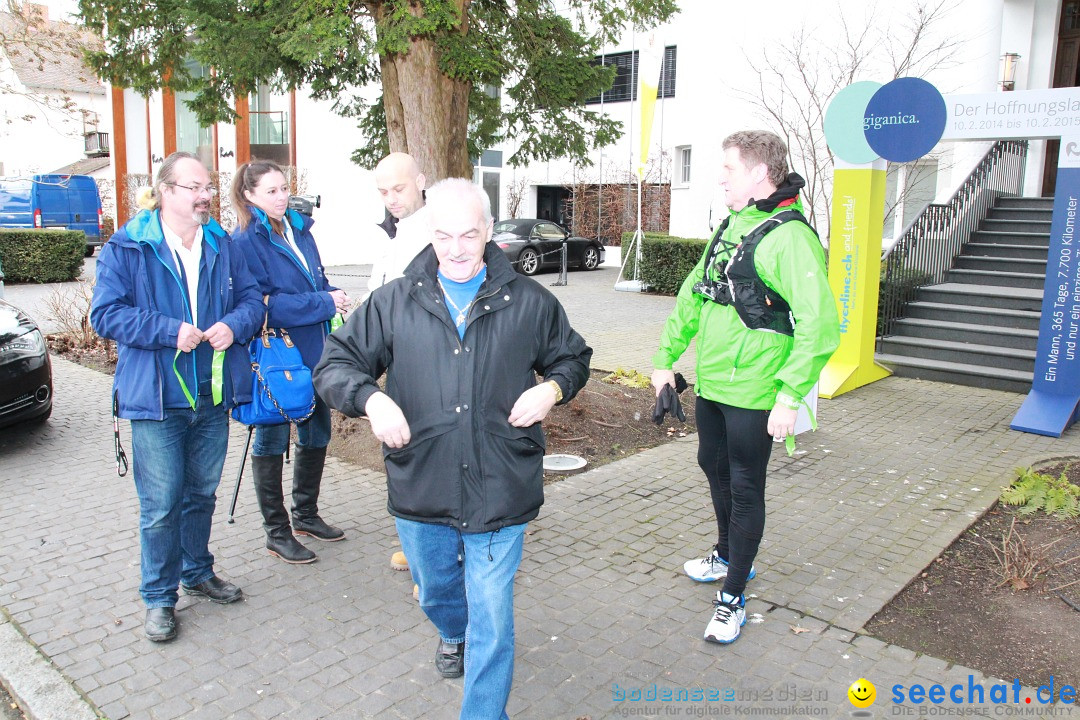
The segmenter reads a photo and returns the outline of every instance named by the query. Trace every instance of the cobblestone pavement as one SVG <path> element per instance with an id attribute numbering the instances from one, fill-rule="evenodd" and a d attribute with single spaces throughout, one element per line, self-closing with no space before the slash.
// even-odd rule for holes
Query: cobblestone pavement
<path id="1" fill-rule="evenodd" d="M 705 551 L 714 530 L 706 485 L 696 465 L 694 436 L 550 485 L 541 517 L 530 525 L 516 595 L 517 661 L 509 714 L 522 718 L 604 718 L 638 714 L 692 717 L 737 713 L 746 708 L 835 716 L 851 713 L 846 688 L 861 676 L 878 685 L 877 713 L 896 714 L 889 702 L 892 685 L 978 683 L 995 683 L 980 673 L 877 641 L 859 633 L 867 620 L 990 505 L 1013 467 L 1080 451 L 1080 433 L 1073 427 L 1059 440 L 1009 431 L 1020 395 L 891 378 L 820 404 L 821 430 L 802 441 L 795 457 L 773 456 L 768 493 L 768 524 L 748 602 L 749 621 L 737 643 L 719 647 L 700 640 L 716 587 L 694 583 L 680 573 L 682 561 Z M 48 424 L 0 432 L 0 569 L 2 614 L 107 718 L 457 718 L 462 682 L 441 679 L 430 664 L 437 638 L 411 596 L 412 580 L 387 566 L 397 540 L 385 506 L 384 478 L 334 459 L 329 460 L 320 506 L 325 518 L 347 530 L 346 542 L 310 545 L 320 554 L 314 565 L 288 566 L 267 555 L 248 474 L 233 525 L 225 521 L 245 432 L 234 426 L 211 543 L 219 573 L 243 586 L 246 601 L 225 607 L 185 596 L 179 606 L 180 638 L 162 646 L 144 640 L 138 585 L 137 504 L 130 477 L 117 478 L 112 461 L 108 376 L 56 360 L 56 406 Z M 609 291 L 615 272 L 571 273 L 569 286 L 553 289 L 596 352 L 595 367 L 636 367 L 644 371 L 671 299 Z M 690 702 L 633 700 L 682 691 L 689 693 Z"/>

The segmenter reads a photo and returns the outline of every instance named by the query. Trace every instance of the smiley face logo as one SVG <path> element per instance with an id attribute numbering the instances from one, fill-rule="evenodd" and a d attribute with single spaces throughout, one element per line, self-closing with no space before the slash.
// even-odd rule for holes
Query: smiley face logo
<path id="1" fill-rule="evenodd" d="M 876 689 L 874 685 L 864 678 L 860 678 L 849 687 L 848 692 L 849 701 L 857 708 L 866 708 L 873 704 L 876 698 Z"/>

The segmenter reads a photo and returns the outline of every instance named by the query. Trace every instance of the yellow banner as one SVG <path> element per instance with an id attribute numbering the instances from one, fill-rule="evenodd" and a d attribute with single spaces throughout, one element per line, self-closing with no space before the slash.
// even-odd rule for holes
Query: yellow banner
<path id="1" fill-rule="evenodd" d="M 874 362 L 874 354 L 876 335 L 886 177 L 884 168 L 865 165 L 848 168 L 837 168 L 834 172 L 829 258 L 829 282 L 837 303 L 841 336 L 840 345 L 821 374 L 821 397 L 831 398 L 888 376 L 891 372 Z"/>
<path id="2" fill-rule="evenodd" d="M 661 73 L 663 57 L 663 47 L 655 33 L 650 33 L 646 44 L 639 52 L 638 75 L 638 97 L 640 108 L 640 134 L 639 159 L 637 170 L 639 179 L 643 179 L 651 142 L 652 126 Z"/>

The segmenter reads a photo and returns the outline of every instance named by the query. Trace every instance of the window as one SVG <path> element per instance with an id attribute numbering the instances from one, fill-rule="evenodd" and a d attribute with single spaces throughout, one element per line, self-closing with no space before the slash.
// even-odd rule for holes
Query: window
<path id="1" fill-rule="evenodd" d="M 492 217 L 498 219 L 500 211 L 500 178 L 503 161 L 502 151 L 492 150 L 484 150 L 479 158 L 472 158 L 474 169 L 474 182 L 482 187 L 489 197 L 491 208 Z"/>
<path id="2" fill-rule="evenodd" d="M 883 236 L 887 238 L 898 238 L 903 231 L 923 210 L 935 198 L 938 172 L 938 159 L 931 157 L 927 157 L 911 163 L 897 164 L 890 163 L 886 176 L 886 215 L 884 221 Z"/>
<path id="3" fill-rule="evenodd" d="M 561 241 L 567 237 L 566 233 L 559 227 L 553 223 L 546 222 L 542 223 L 538 223 L 534 228 L 532 232 L 532 236 L 545 240 L 550 240 Z"/>
<path id="4" fill-rule="evenodd" d="M 216 154 L 213 142 L 213 129 L 200 123 L 194 111 L 189 108 L 187 103 L 194 100 L 196 93 L 189 91 L 175 93 L 175 101 L 176 150 L 194 153 L 208 170 L 213 170 Z M 186 68 L 192 77 L 201 78 L 208 76 L 209 72 L 208 68 L 188 58 L 184 63 Z"/>
<path id="5" fill-rule="evenodd" d="M 678 184 L 689 184 L 691 179 L 691 146 L 676 147 L 676 175 Z"/>
<path id="6" fill-rule="evenodd" d="M 613 102 L 632 101 L 637 99 L 637 80 L 639 64 L 639 51 L 613 53 L 594 58 L 593 65 L 615 66 L 616 72 L 611 88 L 600 95 L 586 99 L 585 104 L 597 104 L 603 102 Z M 675 97 L 676 46 L 668 46 L 664 51 L 657 96 L 659 98 Z"/>

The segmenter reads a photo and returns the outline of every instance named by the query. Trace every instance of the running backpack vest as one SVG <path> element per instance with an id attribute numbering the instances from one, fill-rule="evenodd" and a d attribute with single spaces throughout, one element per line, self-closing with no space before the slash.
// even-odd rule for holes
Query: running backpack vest
<path id="1" fill-rule="evenodd" d="M 709 269 L 716 265 L 721 247 L 731 245 L 721 239 L 730 219 L 725 219 L 706 252 L 705 278 L 694 286 L 693 291 L 714 302 L 725 305 L 732 305 L 743 323 L 748 329 L 772 332 L 793 336 L 794 327 L 788 302 L 762 281 L 757 272 L 754 260 L 756 250 L 762 239 L 772 230 L 789 221 L 799 221 L 814 231 L 800 211 L 785 210 L 764 220 L 743 237 L 726 264 L 716 268 L 719 280 L 709 280 Z"/>

